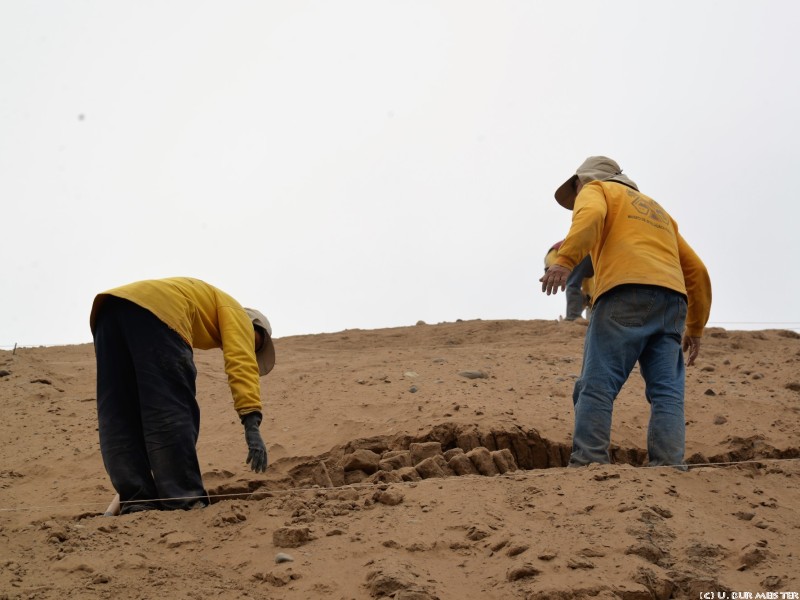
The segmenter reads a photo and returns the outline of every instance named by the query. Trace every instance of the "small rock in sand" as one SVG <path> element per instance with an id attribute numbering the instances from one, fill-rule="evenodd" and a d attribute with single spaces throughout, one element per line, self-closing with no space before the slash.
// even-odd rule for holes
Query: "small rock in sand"
<path id="1" fill-rule="evenodd" d="M 387 490 L 376 492 L 373 498 L 376 502 L 389 506 L 395 506 L 401 503 L 405 496 L 399 491 L 391 489 L 387 489 Z"/>
<path id="2" fill-rule="evenodd" d="M 464 377 L 468 379 L 479 379 L 488 378 L 488 374 L 483 371 L 479 370 L 466 370 L 458 373 L 459 376 Z"/>
<path id="3" fill-rule="evenodd" d="M 306 527 L 283 527 L 273 531 L 273 544 L 277 547 L 290 548 L 299 547 L 311 541 L 310 529 Z"/>
<path id="4" fill-rule="evenodd" d="M 508 571 L 506 577 L 509 582 L 517 581 L 521 579 L 537 576 L 541 572 L 530 564 L 527 564 L 520 567 L 513 568 Z"/>

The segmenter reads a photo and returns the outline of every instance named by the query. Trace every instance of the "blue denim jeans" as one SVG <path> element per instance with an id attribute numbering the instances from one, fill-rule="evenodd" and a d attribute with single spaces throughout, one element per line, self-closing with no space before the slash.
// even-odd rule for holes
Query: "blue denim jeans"
<path id="1" fill-rule="evenodd" d="M 595 302 L 585 341 L 582 372 L 574 387 L 573 398 L 575 413 L 575 424 L 570 466 L 610 462 L 609 451 L 613 403 L 638 360 L 646 386 L 646 398 L 651 406 L 647 440 L 649 466 L 683 464 L 685 444 L 684 397 L 685 370 L 681 344 L 687 311 L 687 302 L 682 294 L 662 287 L 639 285 L 621 285 L 604 294 Z"/>

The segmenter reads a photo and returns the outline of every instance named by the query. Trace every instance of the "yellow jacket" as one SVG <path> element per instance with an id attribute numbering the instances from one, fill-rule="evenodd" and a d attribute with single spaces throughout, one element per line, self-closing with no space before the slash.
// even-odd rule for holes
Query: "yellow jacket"
<path id="1" fill-rule="evenodd" d="M 711 303 L 711 284 L 706 268 L 700 259 L 679 233 L 677 224 L 657 202 L 631 188 L 616 182 L 592 181 L 584 186 L 576 198 L 570 230 L 554 262 L 571 270 L 587 253 L 591 254 L 595 274 L 593 302 L 614 287 L 624 284 L 643 284 L 660 286 L 686 294 L 688 301 L 688 313 L 686 323 L 686 336 L 701 337 L 709 316 Z"/>
<path id="2" fill-rule="evenodd" d="M 240 416 L 252 412 L 261 410 L 259 370 L 254 349 L 254 329 L 251 321 L 241 305 L 231 296 L 209 284 L 194 278 L 177 277 L 164 279 L 140 281 L 112 289 L 97 295 L 93 304 L 90 317 L 90 327 L 94 334 L 97 312 L 103 301 L 109 295 L 126 299 L 146 309 L 180 335 L 191 347 L 201 349 L 222 348 L 224 365 L 234 402 L 234 408 Z"/>

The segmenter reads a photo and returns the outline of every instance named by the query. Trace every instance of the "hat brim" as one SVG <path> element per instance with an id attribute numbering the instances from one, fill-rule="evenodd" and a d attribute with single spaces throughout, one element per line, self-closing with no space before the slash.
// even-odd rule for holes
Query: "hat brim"
<path id="1" fill-rule="evenodd" d="M 578 177 L 577 175 L 573 175 L 565 181 L 556 191 L 554 195 L 555 199 L 561 206 L 569 210 L 573 210 L 576 196 L 574 184 Z"/>
<path id="2" fill-rule="evenodd" d="M 265 333 L 266 338 L 260 350 L 256 353 L 256 357 L 259 368 L 259 375 L 263 377 L 269 373 L 274 367 L 276 361 L 276 357 L 274 345 L 270 336 Z"/>
<path id="3" fill-rule="evenodd" d="M 245 307 L 244 310 L 253 326 L 258 328 L 263 332 L 265 339 L 261 347 L 256 353 L 256 357 L 259 368 L 259 372 L 260 376 L 265 376 L 272 370 L 275 364 L 275 349 L 271 337 L 272 333 L 272 329 L 267 318 L 260 312 L 254 309 Z"/>

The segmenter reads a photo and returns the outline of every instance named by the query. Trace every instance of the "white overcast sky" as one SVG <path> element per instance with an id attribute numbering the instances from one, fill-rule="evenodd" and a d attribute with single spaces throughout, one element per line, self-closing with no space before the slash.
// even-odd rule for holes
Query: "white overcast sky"
<path id="1" fill-rule="evenodd" d="M 669 211 L 710 271 L 715 294 L 710 322 L 729 328 L 800 327 L 798 168 L 800 121 L 800 3 L 792 1 L 443 1 L 240 1 L 0 0 L 0 239 L 1 243 L 0 346 L 90 342 L 88 314 L 95 293 L 139 279 L 184 275 L 202 278 L 268 315 L 276 336 L 472 319 L 550 319 L 564 313 L 564 296 L 545 297 L 538 282 L 546 249 L 567 232 L 572 214 L 556 205 L 552 193 L 589 154 L 615 157 L 629 176 Z"/>

